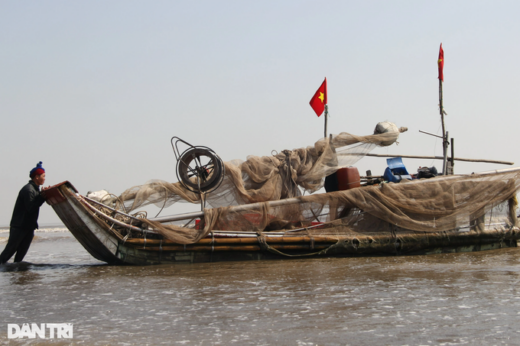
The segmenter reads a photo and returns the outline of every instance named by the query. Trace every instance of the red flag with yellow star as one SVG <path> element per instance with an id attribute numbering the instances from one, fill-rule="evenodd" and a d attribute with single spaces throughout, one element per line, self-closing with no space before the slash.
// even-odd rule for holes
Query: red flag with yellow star
<path id="1" fill-rule="evenodd" d="M 325 105 L 327 104 L 327 94 L 326 77 L 324 81 L 322 84 L 316 92 L 310 101 L 310 105 L 313 109 L 319 118 L 325 109 Z"/>
<path id="2" fill-rule="evenodd" d="M 438 62 L 438 67 L 439 75 L 438 79 L 439 79 L 444 82 L 443 77 L 444 57 L 444 53 L 443 51 L 442 44 L 441 42 L 440 48 Z"/>

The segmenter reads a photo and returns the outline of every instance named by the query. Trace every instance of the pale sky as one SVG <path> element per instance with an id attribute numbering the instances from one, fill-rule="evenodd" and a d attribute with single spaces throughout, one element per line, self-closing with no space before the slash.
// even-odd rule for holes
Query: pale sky
<path id="1" fill-rule="evenodd" d="M 211 147 L 225 160 L 246 159 L 247 155 L 269 155 L 272 151 L 310 146 L 323 135 L 323 117 L 318 118 L 307 103 L 326 76 L 328 81 L 329 133 L 371 134 L 377 122 L 388 120 L 409 128 L 392 147 L 375 149 L 374 153 L 385 154 L 442 155 L 441 141 L 417 131 L 441 133 L 438 106 L 437 56 L 441 41 L 445 52 L 444 106 L 447 112 L 446 123 L 450 136 L 456 139 L 455 154 L 460 157 L 513 161 L 520 167 L 520 153 L 514 140 L 519 122 L 520 50 L 520 3 L 516 1 L 91 1 L 0 1 L 0 63 L 1 169 L 0 226 L 8 225 L 19 189 L 29 180 L 29 170 L 42 160 L 47 172 L 47 186 L 68 180 L 83 194 L 104 188 L 117 195 L 127 188 L 156 178 L 175 182 L 175 159 L 169 142 L 176 135 L 193 144 Z M 387 162 L 384 158 L 365 158 L 356 165 L 362 174 L 369 168 L 375 174 L 382 174 Z M 499 165 L 456 163 L 456 174 L 512 167 Z M 43 205 L 40 214 L 40 225 L 60 222 L 50 205 Z M 403 159 L 410 173 L 422 165 L 442 167 L 442 161 Z M 184 209 L 173 206 L 164 215 Z"/>

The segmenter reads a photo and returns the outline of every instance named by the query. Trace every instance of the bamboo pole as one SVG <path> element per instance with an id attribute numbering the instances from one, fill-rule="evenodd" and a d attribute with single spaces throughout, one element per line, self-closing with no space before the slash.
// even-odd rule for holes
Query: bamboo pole
<path id="1" fill-rule="evenodd" d="M 294 197 L 281 200 L 254 203 L 250 204 L 241 205 L 230 207 L 230 211 L 239 212 L 260 209 L 264 203 L 268 204 L 271 207 L 275 207 L 284 205 L 297 204 L 301 202 L 301 197 Z M 149 219 L 157 222 L 168 222 L 182 220 L 189 218 L 203 217 L 204 212 L 194 212 L 185 214 Z"/>
<path id="2" fill-rule="evenodd" d="M 150 251 L 191 251 L 198 252 L 227 251 L 243 251 L 252 252 L 263 251 L 259 245 L 230 246 L 199 246 L 187 245 L 185 248 L 182 244 L 177 246 L 149 247 L 144 248 Z M 316 245 L 313 247 L 309 245 L 268 245 L 272 248 L 279 250 L 321 250 L 330 247 L 330 243 L 325 245 Z"/>
<path id="3" fill-rule="evenodd" d="M 455 174 L 454 169 L 454 160 L 455 162 L 454 155 L 454 138 L 451 138 L 451 160 L 452 174 Z"/>
<path id="4" fill-rule="evenodd" d="M 129 218 L 140 222 L 141 221 L 137 218 L 121 211 L 114 208 L 108 206 L 102 203 L 95 200 L 89 198 L 85 196 L 79 195 L 79 193 L 76 193 L 76 195 L 91 203 L 93 203 L 99 206 Z"/>
<path id="5" fill-rule="evenodd" d="M 339 239 L 336 237 L 318 236 L 314 237 L 304 236 L 282 237 L 267 237 L 265 238 L 267 243 L 310 243 L 312 240 L 316 243 L 336 243 Z M 210 244 L 258 244 L 258 237 L 253 238 L 205 238 L 200 240 L 195 244 Z M 180 244 L 170 240 L 148 239 L 145 240 L 141 238 L 136 238 L 132 239 L 128 239 L 126 243 L 137 245 L 155 246 L 172 244 L 176 245 Z"/>
<path id="6" fill-rule="evenodd" d="M 443 175 L 448 175 L 448 147 L 449 143 L 447 140 L 449 133 L 447 130 L 445 133 L 445 137 L 443 145 L 444 145 L 444 159 L 443 163 L 444 163 L 443 171 Z"/>
<path id="7" fill-rule="evenodd" d="M 439 138 L 443 139 L 441 138 L 443 137 L 430 133 L 425 131 L 419 130 L 420 133 L 429 134 L 427 135 L 433 136 Z"/>
<path id="8" fill-rule="evenodd" d="M 400 157 L 404 158 L 423 159 L 435 159 L 442 160 L 445 158 L 441 156 L 428 156 L 406 155 L 402 155 L 380 154 L 372 154 L 368 153 L 370 154 L 366 154 L 366 156 L 377 157 Z M 514 162 L 503 161 L 493 160 L 478 159 L 460 158 L 455 157 L 453 160 L 458 161 L 472 162 L 489 163 L 509 165 L 514 165 Z"/>
<path id="9" fill-rule="evenodd" d="M 101 211 L 96 209 L 88 203 L 85 201 L 81 201 L 81 197 L 80 196 L 80 201 L 90 210 L 95 214 L 93 215 L 100 215 L 109 221 L 122 227 L 136 231 L 142 232 L 144 230 L 143 229 L 123 222 L 113 218 L 105 214 Z"/>

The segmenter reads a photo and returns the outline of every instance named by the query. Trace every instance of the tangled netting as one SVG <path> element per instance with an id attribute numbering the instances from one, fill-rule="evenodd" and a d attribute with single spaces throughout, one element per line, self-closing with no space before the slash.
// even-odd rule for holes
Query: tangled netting
<path id="1" fill-rule="evenodd" d="M 313 147 L 291 150 L 284 150 L 279 154 L 261 157 L 249 156 L 245 162 L 239 160 L 224 162 L 225 170 L 225 176 L 223 182 L 219 188 L 207 196 L 206 204 L 213 208 L 278 200 L 302 195 L 301 188 L 311 194 L 323 187 L 325 177 L 335 172 L 340 168 L 351 166 L 377 146 L 387 146 L 396 142 L 400 133 L 408 130 L 403 127 L 398 129 L 393 123 L 384 122 L 377 125 L 373 135 L 359 136 L 343 133 L 319 140 Z M 172 183 L 160 180 L 153 180 L 145 184 L 128 189 L 118 199 L 124 203 L 125 211 L 131 211 L 150 204 L 154 204 L 160 208 L 165 208 L 179 201 L 199 203 L 201 198 L 199 194 L 188 190 L 180 182 Z"/>
<path id="2" fill-rule="evenodd" d="M 483 230 L 490 227 L 510 228 L 517 225 L 516 208 L 516 194 L 520 187 L 520 170 L 491 174 L 441 177 L 363 187 L 330 193 L 303 196 L 288 200 L 289 204 L 272 206 L 267 202 L 261 203 L 254 209 L 244 211 L 244 206 L 206 209 L 204 217 L 198 225 L 193 227 L 183 227 L 175 225 L 168 225 L 144 219 L 144 223 L 161 233 L 164 237 L 180 244 L 188 244 L 197 242 L 214 230 L 229 230 L 243 232 L 254 232 L 260 235 L 264 232 L 292 230 L 293 234 L 322 235 L 335 236 L 339 239 L 352 234 L 372 235 L 403 232 L 422 234 L 429 232 Z"/>

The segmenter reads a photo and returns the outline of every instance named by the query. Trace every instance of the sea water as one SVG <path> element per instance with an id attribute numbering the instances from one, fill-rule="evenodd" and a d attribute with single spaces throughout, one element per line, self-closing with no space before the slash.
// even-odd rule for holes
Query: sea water
<path id="1" fill-rule="evenodd" d="M 354 258 L 316 258 L 285 260 L 160 265 L 156 266 L 109 266 L 92 258 L 66 229 L 55 228 L 39 230 L 23 263 L 0 266 L 0 285 L 1 295 L 0 344 L 24 345 L 71 344 L 82 345 L 520 345 L 520 249 L 514 248 L 482 252 L 417 256 Z M 26 323 L 73 323 L 73 339 L 8 339 L 7 325 Z M 0 249 L 4 247 L 9 232 L 5 229 L 0 235 Z"/>

